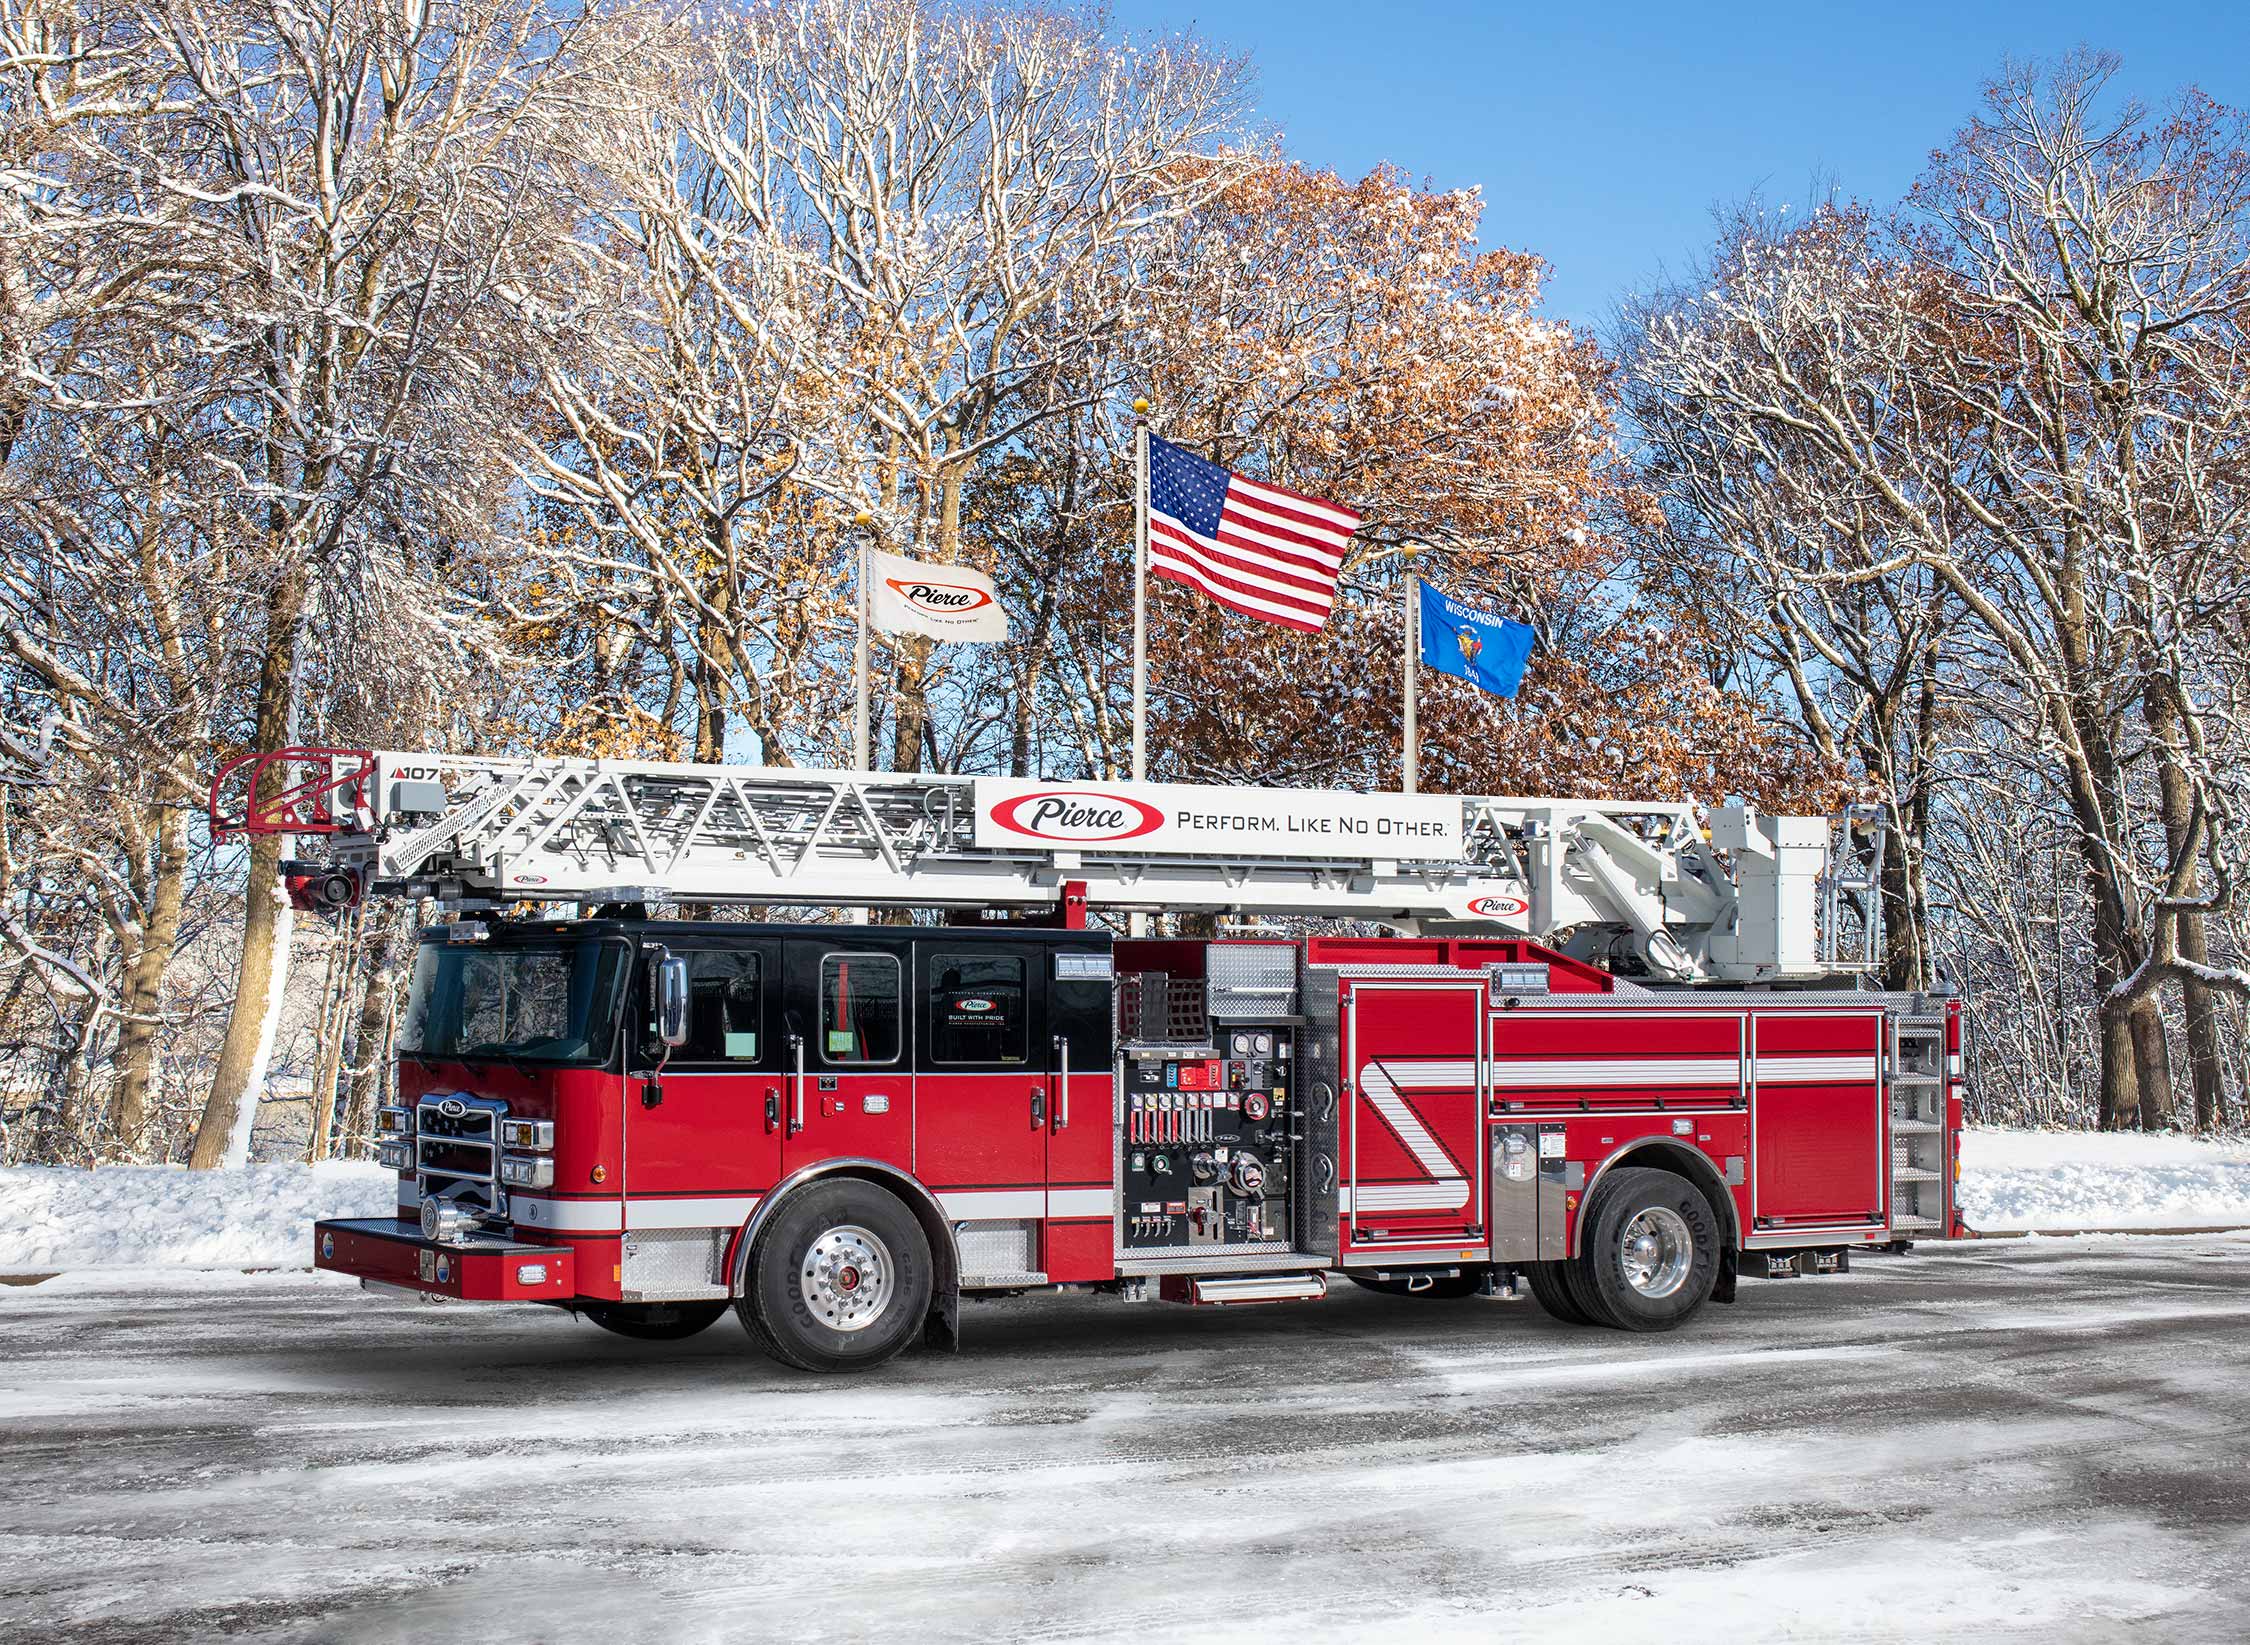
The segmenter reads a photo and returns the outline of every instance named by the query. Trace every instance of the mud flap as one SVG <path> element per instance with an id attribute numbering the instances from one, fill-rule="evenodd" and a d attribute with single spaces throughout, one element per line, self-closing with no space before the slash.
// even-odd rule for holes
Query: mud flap
<path id="1" fill-rule="evenodd" d="M 957 1287 L 943 1286 L 924 1321 L 921 1345 L 924 1349 L 951 1353 L 960 1351 L 959 1319 L 960 1295 Z"/>
<path id="2" fill-rule="evenodd" d="M 1737 1280 L 1739 1272 L 1739 1253 L 1730 1247 L 1722 1250 L 1720 1266 L 1710 1297 L 1711 1301 L 1731 1304 L 1737 1300 Z"/>

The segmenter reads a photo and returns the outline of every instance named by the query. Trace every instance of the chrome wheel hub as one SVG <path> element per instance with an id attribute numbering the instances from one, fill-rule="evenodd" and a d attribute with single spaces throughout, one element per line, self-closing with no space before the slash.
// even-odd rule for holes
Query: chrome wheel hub
<path id="1" fill-rule="evenodd" d="M 1667 1206 L 1651 1206 L 1630 1217 L 1620 1232 L 1620 1260 L 1626 1282 L 1639 1294 L 1654 1299 L 1671 1296 L 1685 1284 L 1693 1263 L 1693 1238 L 1685 1218 Z"/>
<path id="2" fill-rule="evenodd" d="M 824 1231 L 808 1248 L 800 1271 L 805 1302 L 816 1318 L 832 1329 L 847 1332 L 862 1330 L 879 1318 L 889 1305 L 896 1286 L 892 1256 L 882 1239 L 871 1231 L 858 1225 L 841 1225 Z"/>

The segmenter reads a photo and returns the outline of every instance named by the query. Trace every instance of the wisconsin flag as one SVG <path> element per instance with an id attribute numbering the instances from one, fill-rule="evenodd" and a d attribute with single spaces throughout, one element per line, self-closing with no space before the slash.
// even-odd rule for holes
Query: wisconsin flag
<path id="1" fill-rule="evenodd" d="M 869 621 L 880 632 L 924 635 L 939 640 L 996 643 L 1007 639 L 1007 618 L 988 576 L 963 566 L 928 564 L 878 550 L 868 551 Z"/>
<path id="2" fill-rule="evenodd" d="M 1534 639 L 1533 628 L 1458 601 L 1425 582 L 1420 585 L 1421 662 L 1427 666 L 1471 681 L 1486 690 L 1511 698 L 1519 689 Z"/>

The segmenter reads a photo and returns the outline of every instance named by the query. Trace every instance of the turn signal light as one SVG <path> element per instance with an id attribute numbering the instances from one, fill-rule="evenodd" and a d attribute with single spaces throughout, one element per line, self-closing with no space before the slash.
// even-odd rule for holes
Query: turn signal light
<path id="1" fill-rule="evenodd" d="M 535 1152 L 552 1151 L 554 1144 L 554 1125 L 552 1121 L 516 1120 L 502 1120 L 501 1128 L 503 1145 L 512 1149 Z"/>
<path id="2" fill-rule="evenodd" d="M 414 1112 L 407 1107 L 386 1105 L 376 1110 L 375 1121 L 376 1132 L 384 1134 L 410 1136 L 415 1130 Z"/>

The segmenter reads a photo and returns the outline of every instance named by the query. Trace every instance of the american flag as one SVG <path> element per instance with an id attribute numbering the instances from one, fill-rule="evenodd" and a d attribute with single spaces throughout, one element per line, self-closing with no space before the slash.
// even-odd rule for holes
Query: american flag
<path id="1" fill-rule="evenodd" d="M 1340 505 L 1251 480 L 1153 436 L 1149 440 L 1149 568 L 1156 575 L 1194 586 L 1233 611 L 1310 632 L 1320 631 L 1331 612 L 1344 553 L 1359 522 L 1359 514 Z"/>

